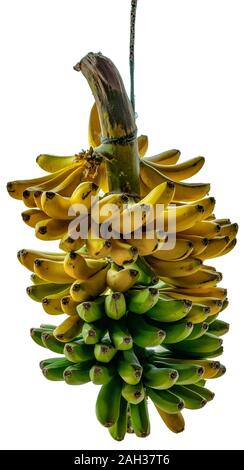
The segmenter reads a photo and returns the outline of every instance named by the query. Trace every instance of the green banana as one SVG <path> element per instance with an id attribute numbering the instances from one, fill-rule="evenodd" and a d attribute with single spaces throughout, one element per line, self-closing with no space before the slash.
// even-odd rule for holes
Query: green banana
<path id="1" fill-rule="evenodd" d="M 206 388 L 197 384 L 192 384 L 185 387 L 186 388 L 194 392 L 195 392 L 201 396 L 206 400 L 209 401 L 213 400 L 213 399 L 215 395 L 213 392 Z"/>
<path id="2" fill-rule="evenodd" d="M 127 431 L 127 419 L 128 415 L 127 411 L 128 407 L 127 401 L 122 397 L 121 396 L 120 404 L 119 417 L 115 423 L 114 425 L 113 425 L 108 429 L 110 434 L 112 438 L 118 441 L 122 441 L 124 438 Z"/>
<path id="3" fill-rule="evenodd" d="M 164 322 L 172 322 L 180 320 L 185 317 L 189 312 L 192 306 L 192 302 L 185 300 L 167 300 L 159 297 L 158 302 L 149 310 L 146 313 L 147 316 L 154 320 Z"/>
<path id="4" fill-rule="evenodd" d="M 106 363 L 110 362 L 114 357 L 116 355 L 117 351 L 112 344 L 107 341 L 103 341 L 103 342 L 95 344 L 94 351 L 94 353 L 96 360 L 101 362 Z"/>
<path id="5" fill-rule="evenodd" d="M 202 322 L 204 323 L 200 323 L 193 325 L 193 329 L 189 336 L 188 335 L 187 340 L 191 340 L 196 339 L 202 336 L 208 331 L 209 327 L 209 326 L 207 322 Z"/>
<path id="6" fill-rule="evenodd" d="M 93 363 L 93 361 L 86 361 L 88 362 L 84 362 L 77 364 L 73 364 L 66 368 L 63 374 L 64 379 L 67 384 L 72 385 L 79 385 L 87 383 L 90 381 L 90 377 L 89 372 L 91 367 Z"/>
<path id="7" fill-rule="evenodd" d="M 82 336 L 86 344 L 95 344 L 99 342 L 104 335 L 106 331 L 106 325 L 101 321 L 97 321 L 93 323 L 86 323 L 86 321 L 83 325 L 82 332 Z"/>
<path id="8" fill-rule="evenodd" d="M 105 311 L 107 316 L 112 319 L 117 320 L 118 320 L 125 315 L 126 311 L 126 303 L 124 294 L 120 292 L 114 292 L 114 293 L 107 295 L 105 299 Z"/>
<path id="9" fill-rule="evenodd" d="M 45 347 L 52 351 L 56 353 L 63 354 L 64 347 L 63 343 L 60 343 L 53 335 L 51 331 L 49 332 L 43 332 L 41 338 L 43 343 Z"/>
<path id="10" fill-rule="evenodd" d="M 150 399 L 153 401 L 155 405 L 164 411 L 168 413 L 176 413 L 183 409 L 184 407 L 184 401 L 169 390 L 156 390 L 151 388 L 147 388 L 147 392 Z"/>
<path id="11" fill-rule="evenodd" d="M 141 379 L 142 375 L 143 369 L 136 355 L 135 354 L 133 349 L 131 349 L 127 351 L 123 351 L 123 352 L 118 362 L 118 372 L 122 379 L 127 383 L 131 385 L 135 385 L 139 383 Z"/>
<path id="12" fill-rule="evenodd" d="M 169 388 L 173 386 L 177 382 L 179 375 L 176 369 L 172 367 L 168 366 L 160 368 L 158 368 L 151 364 L 145 364 L 145 367 L 143 364 L 143 381 L 147 387 L 156 388 L 154 389 L 164 390 Z"/>
<path id="13" fill-rule="evenodd" d="M 97 418 L 102 425 L 106 427 L 110 427 L 114 425 L 117 421 L 119 417 L 120 412 L 121 390 L 122 387 L 121 380 L 118 376 L 115 376 L 106 384 L 102 386 L 99 392 L 96 403 L 96 414 Z"/>
<path id="14" fill-rule="evenodd" d="M 69 361 L 73 363 L 82 362 L 90 360 L 94 358 L 94 348 L 91 346 L 84 344 L 83 340 L 78 340 L 77 342 L 73 342 L 67 343 L 64 345 L 63 352 L 65 356 Z"/>
<path id="15" fill-rule="evenodd" d="M 35 301 L 40 302 L 42 302 L 43 298 L 49 295 L 55 294 L 59 293 L 63 291 L 70 286 L 68 285 L 70 284 L 60 284 L 46 283 L 44 284 L 38 284 L 27 287 L 26 291 L 30 298 Z"/>
<path id="16" fill-rule="evenodd" d="M 170 360 L 169 363 L 166 357 L 165 361 L 155 358 L 156 359 L 151 359 L 153 360 L 153 364 L 157 367 L 173 367 L 173 369 L 177 371 L 178 374 L 177 385 L 183 385 L 195 383 L 199 381 L 204 372 L 204 368 L 200 366 L 193 364 L 177 364 L 176 360 L 171 362 Z"/>
<path id="17" fill-rule="evenodd" d="M 63 374 L 65 370 L 69 365 L 70 364 L 68 360 L 67 360 L 65 365 L 65 361 L 61 364 L 59 364 L 55 362 L 51 364 L 46 365 L 42 370 L 43 375 L 48 379 L 54 381 L 60 381 L 64 380 L 63 375 Z"/>
<path id="18" fill-rule="evenodd" d="M 45 368 L 47 366 L 53 364 L 59 365 L 59 366 L 63 365 L 67 365 L 67 361 L 66 358 L 60 357 L 62 358 L 56 357 L 52 358 L 50 358 L 42 360 L 39 364 L 41 370 Z"/>
<path id="19" fill-rule="evenodd" d="M 193 325 L 191 322 L 182 320 L 184 321 L 167 324 L 160 323 L 163 330 L 166 334 L 164 341 L 165 344 L 174 344 L 182 341 L 186 339 L 191 333 L 193 329 Z"/>
<path id="20" fill-rule="evenodd" d="M 79 316 L 86 322 L 93 322 L 98 320 L 104 317 L 105 313 L 104 304 L 105 300 L 105 296 L 100 296 L 95 299 L 96 300 L 83 302 L 82 303 L 78 305 L 76 309 Z"/>
<path id="21" fill-rule="evenodd" d="M 134 269 L 138 271 L 139 273 L 139 278 L 137 279 L 136 284 L 147 286 L 151 286 L 155 284 L 158 280 L 158 278 L 156 277 L 154 272 L 150 266 L 145 260 L 143 257 L 139 256 L 138 257 L 136 261 L 127 265 L 127 268 Z"/>
<path id="22" fill-rule="evenodd" d="M 108 325 L 109 334 L 112 341 L 114 345 L 117 350 L 127 350 L 132 348 L 133 342 L 132 338 L 126 326 L 126 323 L 125 323 L 122 318 L 121 320 L 115 321 L 111 320 Z"/>
<path id="23" fill-rule="evenodd" d="M 185 407 L 189 409 L 197 409 L 201 408 L 206 405 L 207 401 L 207 400 L 200 395 L 194 391 L 191 390 L 184 386 L 175 385 L 172 389 L 172 392 L 184 401 Z"/>
<path id="24" fill-rule="evenodd" d="M 124 382 L 123 384 L 122 391 L 122 395 L 127 402 L 135 405 L 140 403 L 145 397 L 145 391 L 142 383 L 141 382 L 135 385 L 131 385 Z"/>
<path id="25" fill-rule="evenodd" d="M 150 324 L 142 318 L 137 315 L 129 314 L 127 318 L 128 318 L 129 331 L 130 331 L 132 335 L 133 341 L 136 345 L 143 348 L 152 346 L 156 346 L 161 344 L 165 338 L 165 334 L 164 330 L 156 326 Z"/>
<path id="26" fill-rule="evenodd" d="M 147 437 L 150 433 L 150 423 L 149 418 L 148 407 L 146 398 L 144 398 L 144 400 L 139 403 L 138 405 L 130 404 L 130 410 L 132 427 L 137 437 Z"/>
<path id="27" fill-rule="evenodd" d="M 216 320 L 210 324 L 209 327 L 209 332 L 219 337 L 225 334 L 229 331 L 229 325 L 227 322 L 220 320 Z"/>
<path id="28" fill-rule="evenodd" d="M 40 327 L 41 328 L 32 328 L 30 329 L 30 333 L 31 337 L 35 343 L 39 345 L 39 346 L 46 347 L 42 340 L 42 334 L 46 332 L 50 332 L 53 330 Z"/>
<path id="29" fill-rule="evenodd" d="M 102 364 L 97 363 L 92 366 L 89 373 L 90 379 L 95 385 L 103 385 L 108 383 L 116 373 L 116 368 L 110 363 L 108 367 Z"/>
<path id="30" fill-rule="evenodd" d="M 126 298 L 127 296 L 127 303 L 129 311 L 134 312 L 132 313 L 142 314 L 146 312 L 150 309 L 157 303 L 159 296 L 159 290 L 153 287 L 147 287 L 149 288 L 139 289 L 130 289 L 127 293 Z"/>
<path id="31" fill-rule="evenodd" d="M 166 349 L 169 349 L 178 353 L 179 352 L 183 353 L 187 356 L 195 356 L 202 357 L 199 355 L 209 356 L 213 354 L 218 354 L 221 350 L 222 340 L 216 336 L 209 333 L 206 333 L 205 335 L 197 339 L 189 341 L 186 340 L 176 344 L 169 344 L 165 345 Z"/>

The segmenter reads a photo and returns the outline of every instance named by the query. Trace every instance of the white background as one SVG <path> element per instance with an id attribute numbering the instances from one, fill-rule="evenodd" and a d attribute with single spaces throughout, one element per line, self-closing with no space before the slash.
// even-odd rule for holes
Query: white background
<path id="1" fill-rule="evenodd" d="M 129 0 L 34 0 L 6 0 L 1 2 L 0 21 L 1 58 L 0 62 L 1 196 L 1 292 L 0 296 L 1 386 L 1 447 L 7 449 L 224 449 L 243 448 L 243 346 L 244 316 L 242 298 L 243 255 L 240 230 L 238 247 L 224 259 L 215 260 L 217 268 L 224 271 L 224 285 L 229 287 L 230 306 L 222 318 L 231 322 L 231 330 L 225 341 L 224 361 L 229 372 L 221 379 L 210 384 L 216 395 L 215 400 L 199 411 L 185 411 L 186 431 L 179 435 L 170 434 L 151 405 L 150 410 L 152 428 L 150 436 L 145 441 L 128 434 L 122 443 L 115 442 L 96 420 L 94 408 L 98 388 L 93 385 L 69 387 L 62 383 L 47 382 L 38 368 L 38 362 L 49 355 L 30 340 L 28 330 L 46 320 L 41 307 L 26 296 L 25 289 L 29 282 L 28 272 L 16 260 L 16 251 L 22 247 L 48 249 L 46 244 L 35 239 L 32 230 L 21 222 L 20 213 L 24 206 L 19 201 L 11 200 L 4 189 L 8 180 L 38 176 L 42 173 L 35 163 L 35 158 L 39 153 L 72 154 L 87 146 L 87 126 L 88 114 L 93 101 L 88 85 L 83 77 L 71 68 L 88 51 L 101 51 L 117 64 L 128 90 L 129 81 L 128 62 Z M 240 224 L 243 217 L 243 141 L 244 77 L 243 58 L 244 30 L 243 25 L 244 11 L 243 0 L 139 0 L 136 37 L 136 106 L 138 131 L 150 136 L 150 154 L 171 148 L 181 148 L 183 160 L 200 154 L 206 156 L 206 166 L 195 180 L 212 182 L 212 194 L 218 199 L 216 212 L 219 217 L 229 217 Z"/>

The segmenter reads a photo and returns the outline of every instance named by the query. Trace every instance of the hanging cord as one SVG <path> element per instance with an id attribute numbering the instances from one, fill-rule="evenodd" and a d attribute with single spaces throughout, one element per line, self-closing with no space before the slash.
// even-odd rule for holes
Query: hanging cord
<path id="1" fill-rule="evenodd" d="M 137 0 L 131 0 L 131 8 L 130 29 L 130 50 L 129 54 L 130 74 L 130 97 L 132 105 L 135 114 L 135 104 L 134 83 L 134 55 L 135 35 L 135 24 L 136 16 Z"/>

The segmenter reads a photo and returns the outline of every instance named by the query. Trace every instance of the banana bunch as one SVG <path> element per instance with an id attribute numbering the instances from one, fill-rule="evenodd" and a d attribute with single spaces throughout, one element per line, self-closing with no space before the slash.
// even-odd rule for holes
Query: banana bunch
<path id="1" fill-rule="evenodd" d="M 183 408 L 198 410 L 215 396 L 206 386 L 206 380 L 221 377 L 225 372 L 225 367 L 216 358 L 223 353 L 223 337 L 230 325 L 218 317 L 228 305 L 227 290 L 219 285 L 223 276 L 208 260 L 227 254 L 235 247 L 238 225 L 227 219 L 219 219 L 214 215 L 215 199 L 209 195 L 210 185 L 203 183 L 186 183 L 185 180 L 196 174 L 204 165 L 204 157 L 197 157 L 179 164 L 179 150 L 171 150 L 147 157 L 148 140 L 146 136 L 137 137 L 134 116 L 120 76 L 112 63 L 100 54 L 88 54 L 74 69 L 82 71 L 89 82 L 96 100 L 90 114 L 88 130 L 89 149 L 72 156 L 61 157 L 43 154 L 37 158 L 37 164 L 48 173 L 40 178 L 9 182 L 6 189 L 13 198 L 22 199 L 27 208 L 22 214 L 23 221 L 35 230 L 36 236 L 42 240 L 59 240 L 59 251 L 53 252 L 23 249 L 18 252 L 18 260 L 31 274 L 31 284 L 27 289 L 28 297 L 41 304 L 45 314 L 63 317 L 58 325 L 46 324 L 31 329 L 31 336 L 35 343 L 61 356 L 43 360 L 40 365 L 43 374 L 47 379 L 57 381 L 62 380 L 71 385 L 81 385 L 90 381 L 101 386 L 96 403 L 96 414 L 100 423 L 107 428 L 114 439 L 122 441 L 127 431 L 143 438 L 150 433 L 148 398 L 153 402 L 162 420 L 170 430 L 177 433 L 184 430 Z M 94 235 L 94 222 L 97 230 Z"/>

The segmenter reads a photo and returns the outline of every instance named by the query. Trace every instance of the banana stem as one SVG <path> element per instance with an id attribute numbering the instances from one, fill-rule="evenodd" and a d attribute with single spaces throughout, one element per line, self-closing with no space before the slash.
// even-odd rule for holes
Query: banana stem
<path id="1" fill-rule="evenodd" d="M 102 133 L 102 145 L 95 150 L 104 155 L 107 168 L 109 191 L 140 194 L 139 177 L 139 161 L 137 141 L 136 137 L 137 131 L 133 109 L 130 101 L 127 95 L 122 79 L 117 69 L 111 60 L 99 53 L 88 53 L 73 69 L 81 71 L 87 80 L 96 101 Z"/>
<path id="2" fill-rule="evenodd" d="M 130 69 L 130 84 L 131 88 L 130 91 L 131 101 L 134 112 L 135 112 L 135 104 L 134 83 L 134 55 L 135 35 L 135 24 L 136 16 L 137 0 L 132 0 L 131 3 L 131 10 L 130 31 L 130 53 L 129 57 Z"/>

